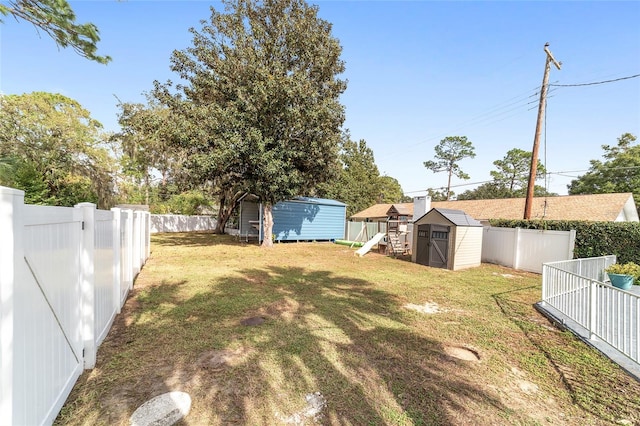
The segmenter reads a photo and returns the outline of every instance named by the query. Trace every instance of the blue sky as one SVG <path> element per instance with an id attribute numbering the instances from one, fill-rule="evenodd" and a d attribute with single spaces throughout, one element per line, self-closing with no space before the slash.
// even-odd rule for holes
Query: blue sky
<path id="1" fill-rule="evenodd" d="M 489 180 L 493 161 L 501 159 L 510 148 L 532 149 L 537 111 L 537 92 L 542 80 L 545 57 L 543 47 L 546 41 L 557 60 L 562 61 L 562 70 L 551 69 L 551 84 L 589 83 L 640 74 L 640 2 L 547 2 L 319 1 L 320 16 L 333 24 L 333 33 L 341 42 L 349 87 L 341 99 L 347 110 L 345 125 L 354 140 L 364 139 L 373 150 L 381 173 L 397 178 L 408 195 L 419 195 L 426 188 L 446 185 L 445 173 L 435 174 L 425 169 L 422 162 L 432 159 L 435 145 L 446 136 L 465 136 L 476 146 L 476 158 L 463 160 L 460 167 L 472 177 L 469 181 L 454 180 L 454 184 L 469 184 Z M 38 34 L 32 25 L 7 18 L 0 28 L 0 92 L 7 94 L 41 91 L 59 92 L 80 102 L 107 130 L 118 131 L 116 97 L 125 102 L 140 102 L 155 80 L 178 79 L 169 69 L 170 52 L 191 45 L 190 27 L 200 28 L 199 20 L 209 18 L 209 6 L 220 8 L 222 4 L 202 1 L 71 1 L 80 22 L 94 22 L 100 30 L 99 52 L 114 57 L 108 66 L 87 61 L 68 49 L 60 51 L 45 34 Z M 550 94 L 540 154 L 550 172 L 563 172 L 589 169 L 589 160 L 601 158 L 603 144 L 614 144 L 620 135 L 627 132 L 640 136 L 640 77 L 612 83 L 591 86 L 554 88 Z M 566 195 L 566 186 L 578 173 L 552 174 L 548 189 Z M 475 187 L 471 185 L 454 188 L 456 194 Z"/>

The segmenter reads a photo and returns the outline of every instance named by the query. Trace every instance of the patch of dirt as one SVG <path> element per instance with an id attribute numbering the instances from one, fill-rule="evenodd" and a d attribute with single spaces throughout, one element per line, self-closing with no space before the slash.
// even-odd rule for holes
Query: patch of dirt
<path id="1" fill-rule="evenodd" d="M 299 302 L 294 299 L 287 297 L 282 299 L 275 302 L 260 310 L 260 313 L 267 316 L 280 318 L 288 322 L 292 321 L 296 317 L 297 317 L 301 307 Z"/>
<path id="2" fill-rule="evenodd" d="M 511 274 L 505 273 L 506 274 L 502 274 L 495 272 L 491 274 L 495 276 L 501 276 L 504 278 L 511 279 L 518 278 L 522 278 L 522 277 Z"/>
<path id="3" fill-rule="evenodd" d="M 445 346 L 444 349 L 447 355 L 462 360 L 467 361 L 476 362 L 480 361 L 480 356 L 477 350 L 466 347 L 456 346 Z"/>
<path id="4" fill-rule="evenodd" d="M 211 350 L 202 354 L 195 363 L 197 367 L 205 369 L 219 369 L 228 365 L 233 366 L 244 363 L 249 356 L 253 351 L 243 348 L 232 350 L 228 349 L 220 350 Z"/>
<path id="5" fill-rule="evenodd" d="M 252 317 L 246 318 L 241 321 L 241 324 L 247 326 L 254 326 L 263 324 L 266 319 L 265 317 L 261 316 L 256 316 Z"/>
<path id="6" fill-rule="evenodd" d="M 447 312 L 447 310 L 440 307 L 437 303 L 433 302 L 427 302 L 423 305 L 418 305 L 409 303 L 403 306 L 407 309 L 414 310 L 423 313 L 429 314 L 433 314 L 443 312 Z"/>
<path id="7" fill-rule="evenodd" d="M 314 423 L 319 422 L 322 418 L 322 412 L 326 405 L 326 401 L 321 392 L 315 392 L 306 395 L 305 398 L 307 405 L 305 408 L 289 416 L 285 416 L 279 413 L 276 413 L 276 418 L 285 424 L 304 425 L 308 419 L 312 420 Z"/>

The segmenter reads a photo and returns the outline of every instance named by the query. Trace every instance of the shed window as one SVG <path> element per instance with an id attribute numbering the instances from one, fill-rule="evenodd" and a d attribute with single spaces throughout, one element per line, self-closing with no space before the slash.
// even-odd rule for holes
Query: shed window
<path id="1" fill-rule="evenodd" d="M 435 239 L 446 239 L 448 238 L 448 234 L 447 232 L 437 231 L 433 231 L 432 234 L 432 238 Z"/>

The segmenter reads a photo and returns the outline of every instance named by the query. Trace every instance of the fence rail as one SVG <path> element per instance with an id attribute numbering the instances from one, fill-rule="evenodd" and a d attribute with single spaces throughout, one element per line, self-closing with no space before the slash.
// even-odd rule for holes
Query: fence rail
<path id="1" fill-rule="evenodd" d="M 149 213 L 115 208 L 109 211 L 96 210 L 95 204 L 83 203 L 73 208 L 24 205 L 24 192 L 0 186 L 0 320 L 0 416 L 2 424 L 52 424 L 82 370 L 95 366 L 97 348 L 106 336 L 132 285 L 135 276 L 149 255 Z"/>
<path id="2" fill-rule="evenodd" d="M 615 256 L 601 257 L 549 263 L 543 264 L 542 302 L 556 309 L 564 315 L 586 329 L 592 339 L 600 339 L 636 363 L 640 363 L 640 295 L 619 289 L 604 282 L 604 269 L 615 262 Z"/>

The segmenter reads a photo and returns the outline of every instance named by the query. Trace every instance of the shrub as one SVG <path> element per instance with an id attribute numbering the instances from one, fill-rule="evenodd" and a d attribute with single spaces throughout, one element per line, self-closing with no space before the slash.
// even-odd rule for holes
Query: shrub
<path id="1" fill-rule="evenodd" d="M 614 264 L 605 269 L 607 273 L 626 275 L 633 276 L 635 285 L 640 285 L 640 265 L 633 262 L 628 262 L 623 264 L 619 263 Z"/>

